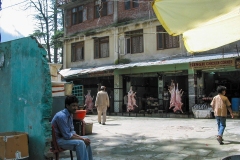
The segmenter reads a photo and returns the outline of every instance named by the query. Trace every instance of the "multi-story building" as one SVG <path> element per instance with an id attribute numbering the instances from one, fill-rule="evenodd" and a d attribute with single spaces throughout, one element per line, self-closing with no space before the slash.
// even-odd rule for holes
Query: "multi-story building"
<path id="1" fill-rule="evenodd" d="M 209 93 L 219 84 L 223 84 L 228 85 L 233 84 L 239 87 L 236 89 L 232 86 L 231 94 L 240 90 L 238 79 L 229 79 L 229 74 L 233 76 L 240 73 L 235 66 L 238 56 L 237 43 L 227 45 L 223 47 L 206 52 L 192 55 L 186 52 L 181 36 L 171 36 L 166 32 L 157 19 L 152 9 L 151 1 L 141 0 L 58 0 L 58 7 L 64 9 L 64 17 L 65 21 L 64 32 L 63 70 L 60 72 L 67 81 L 73 81 L 75 85 L 84 85 L 84 94 L 87 94 L 87 90 L 91 90 L 91 94 L 95 96 L 100 85 L 105 85 L 110 96 L 111 101 L 110 112 L 122 112 L 126 110 L 124 98 L 131 86 L 137 94 L 137 111 L 151 109 L 159 110 L 162 106 L 162 94 L 165 87 L 170 85 L 173 80 L 183 92 L 182 99 L 184 112 L 190 112 L 194 104 L 198 102 L 200 98 Z"/>

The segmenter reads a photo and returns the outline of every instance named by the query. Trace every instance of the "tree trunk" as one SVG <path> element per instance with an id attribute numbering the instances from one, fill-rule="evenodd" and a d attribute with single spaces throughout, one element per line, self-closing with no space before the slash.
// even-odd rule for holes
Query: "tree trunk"
<path id="1" fill-rule="evenodd" d="M 54 4 L 54 34 L 56 34 L 58 26 L 57 17 L 57 10 L 56 1 Z M 56 45 L 54 43 L 54 63 L 58 63 L 58 57 L 57 59 L 58 53 L 58 49 Z"/>

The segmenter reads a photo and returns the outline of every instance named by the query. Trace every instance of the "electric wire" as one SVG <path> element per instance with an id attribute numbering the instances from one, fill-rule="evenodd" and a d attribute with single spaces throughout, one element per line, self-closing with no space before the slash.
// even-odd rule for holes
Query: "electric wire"
<path id="1" fill-rule="evenodd" d="M 12 8 L 16 6 L 20 6 L 19 5 L 27 2 L 30 0 L 26 0 L 18 3 L 15 3 L 11 5 L 7 6 L 3 8 L 2 6 L 1 9 L 0 11 L 3 10 L 5 11 L 7 9 Z M 14 26 L 14 30 L 18 32 L 18 35 L 20 33 L 21 34 L 17 29 L 17 28 L 14 24 L 10 24 L 12 25 L 13 28 Z M 1 35 L 3 29 L 1 24 L 3 23 L 0 23 L 0 34 Z M 0 22 L 2 21 L 2 12 L 0 12 Z M 3 4 L 3 0 L 1 0 L 2 3 L 0 4 Z M 0 39 L 0 43 L 2 39 L 1 40 L 2 36 Z"/>
<path id="2" fill-rule="evenodd" d="M 133 3 L 148 3 L 149 6 L 150 2 L 153 2 L 151 1 L 147 1 L 133 0 L 112 0 L 110 1 L 122 2 L 126 2 L 131 1 Z M 103 3 L 102 5 L 103 2 L 100 0 L 98 1 L 100 1 L 99 6 L 99 11 L 98 9 L 99 17 L 97 24 L 98 24 L 101 18 L 101 11 L 103 7 Z M 27 0 L 20 2 L 3 8 L 2 9 L 2 10 L 5 9 L 21 4 L 26 2 L 30 0 Z M 154 33 L 142 33 L 145 34 L 155 34 L 160 33 L 162 32 L 156 32 Z M 149 11 L 149 17 L 151 14 L 150 9 Z M 150 25 L 152 25 L 151 23 L 150 21 Z M 163 32 L 162 33 L 166 33 L 167 32 Z M 1 19 L 1 15 L 0 17 Z"/>
<path id="3" fill-rule="evenodd" d="M 5 9 L 18 5 L 26 2 L 30 0 L 25 0 L 25 1 L 14 4 L 13 5 L 2 8 L 2 10 Z"/>

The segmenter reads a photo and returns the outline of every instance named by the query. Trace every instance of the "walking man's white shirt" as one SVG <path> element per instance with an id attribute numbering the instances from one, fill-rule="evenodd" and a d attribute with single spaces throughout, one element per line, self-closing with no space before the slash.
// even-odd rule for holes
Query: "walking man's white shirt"
<path id="1" fill-rule="evenodd" d="M 108 94 L 105 90 L 106 87 L 105 86 L 101 86 L 100 90 L 97 94 L 95 104 L 96 108 L 97 106 L 98 116 L 98 121 L 101 125 L 101 122 L 104 126 L 105 125 L 106 119 L 106 113 L 107 109 L 109 106 L 109 98 Z M 102 122 L 101 119 L 101 115 L 103 115 L 102 118 Z"/>

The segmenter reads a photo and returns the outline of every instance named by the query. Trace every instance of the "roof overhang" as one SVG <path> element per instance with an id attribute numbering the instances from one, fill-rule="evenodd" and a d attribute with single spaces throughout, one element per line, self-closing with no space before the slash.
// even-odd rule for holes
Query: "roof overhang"
<path id="1" fill-rule="evenodd" d="M 72 68 L 64 69 L 59 72 L 64 78 L 79 77 L 92 77 L 105 76 L 109 76 L 113 75 L 114 70 L 119 69 L 124 69 L 134 67 L 138 67 L 155 66 L 168 65 L 175 64 L 179 64 L 196 62 L 214 60 L 221 59 L 236 58 L 240 58 L 238 54 L 236 53 L 221 54 L 223 53 L 219 54 L 209 55 L 208 56 L 204 55 L 192 56 L 186 56 L 174 59 L 167 59 L 169 60 L 163 59 L 154 61 L 144 62 L 138 62 L 126 64 L 110 65 L 103 66 L 99 67 L 95 67 L 83 69 L 79 68 Z"/>

